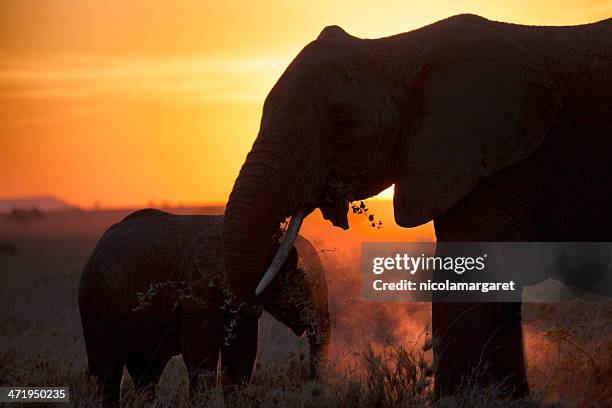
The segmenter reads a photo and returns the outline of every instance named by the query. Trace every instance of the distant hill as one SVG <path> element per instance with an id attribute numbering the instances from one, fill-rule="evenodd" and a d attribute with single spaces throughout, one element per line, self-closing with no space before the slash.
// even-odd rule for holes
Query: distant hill
<path id="1" fill-rule="evenodd" d="M 44 212 L 59 211 L 78 209 L 78 208 L 65 202 L 61 199 L 53 196 L 33 196 L 29 197 L 0 198 L 0 214 L 11 212 L 14 209 L 19 209 L 23 210 L 36 208 L 37 209 Z"/>

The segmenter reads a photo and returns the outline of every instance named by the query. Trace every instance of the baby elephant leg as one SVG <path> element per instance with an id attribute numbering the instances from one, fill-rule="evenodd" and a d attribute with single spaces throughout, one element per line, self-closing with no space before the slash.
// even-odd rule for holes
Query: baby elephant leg
<path id="1" fill-rule="evenodd" d="M 230 340 L 229 344 L 223 345 L 221 355 L 222 370 L 225 375 L 226 381 L 225 385 L 241 385 L 250 381 L 257 352 L 258 336 L 258 319 L 242 315 L 238 321 L 236 332 L 236 337 Z"/>
<path id="2" fill-rule="evenodd" d="M 317 379 L 321 377 L 324 371 L 328 361 L 328 354 L 329 342 L 320 342 L 315 339 L 309 339 L 310 347 L 310 379 Z"/>
<path id="3" fill-rule="evenodd" d="M 310 379 L 316 379 L 321 377 L 328 363 L 330 336 L 331 329 L 330 324 L 329 314 L 327 311 L 323 313 L 320 313 L 317 320 L 317 324 L 314 324 L 307 330 L 310 350 Z"/>
<path id="4" fill-rule="evenodd" d="M 220 346 L 223 338 L 223 314 L 213 309 L 204 310 L 196 305 L 189 305 L 187 300 L 181 304 L 182 340 L 182 356 L 186 366 L 189 377 L 190 393 L 193 398 L 197 393 L 212 389 L 215 385 Z"/>
<path id="5" fill-rule="evenodd" d="M 152 399 L 155 395 L 157 385 L 164 369 L 171 357 L 170 355 L 135 355 L 126 357 L 126 366 L 130 375 L 134 382 L 136 389 L 140 394 L 146 391 L 150 392 L 149 397 Z"/>
<path id="6" fill-rule="evenodd" d="M 123 361 L 118 356 L 111 354 L 107 356 L 102 356 L 108 359 L 105 361 L 100 361 L 95 365 L 91 363 L 92 359 L 90 355 L 90 370 L 95 379 L 101 394 L 103 407 L 118 407 L 120 398 L 120 388 L 123 370 Z"/>

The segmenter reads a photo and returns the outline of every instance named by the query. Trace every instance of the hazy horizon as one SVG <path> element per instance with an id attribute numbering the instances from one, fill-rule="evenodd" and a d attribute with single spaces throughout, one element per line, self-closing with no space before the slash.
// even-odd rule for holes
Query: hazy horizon
<path id="1" fill-rule="evenodd" d="M 82 210 L 100 210 L 133 209 L 149 207 L 160 208 L 185 208 L 216 207 L 225 206 L 227 200 L 221 201 L 193 201 L 187 202 L 169 199 L 170 200 L 150 200 L 143 202 L 126 202 L 118 204 L 107 204 L 102 200 L 86 205 L 79 205 L 68 199 L 59 195 L 51 193 L 33 193 L 35 194 L 17 195 L 0 195 L 0 204 L 8 204 L 12 202 L 20 203 L 25 202 L 34 202 L 48 200 L 55 200 L 62 204 Z M 377 201 L 387 201 L 390 203 L 393 198 L 393 185 L 379 194 L 362 201 L 368 202 Z M 31 208 L 36 207 L 36 204 L 28 205 L 15 205 L 14 208 Z"/>

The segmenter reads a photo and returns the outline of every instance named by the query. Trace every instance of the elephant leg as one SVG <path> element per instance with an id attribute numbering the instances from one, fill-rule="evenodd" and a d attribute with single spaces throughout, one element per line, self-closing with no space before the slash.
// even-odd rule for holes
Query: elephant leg
<path id="1" fill-rule="evenodd" d="M 433 334 L 437 340 L 434 344 L 434 353 L 437 362 L 436 373 L 436 392 L 439 396 L 452 394 L 457 388 L 469 378 L 483 386 L 492 383 L 502 383 L 518 397 L 528 394 L 528 389 L 523 351 L 523 339 L 521 323 L 521 303 L 440 303 L 434 302 L 432 306 L 433 320 Z"/>
<path id="2" fill-rule="evenodd" d="M 84 300 L 80 301 L 81 316 L 88 361 L 88 373 L 94 378 L 104 407 L 113 407 L 119 405 L 121 380 L 123 372 L 124 362 L 120 354 L 116 339 L 113 334 L 118 329 L 107 322 L 111 313 L 103 306 L 90 304 L 89 299 L 83 295 Z"/>
<path id="3" fill-rule="evenodd" d="M 328 363 L 330 336 L 331 329 L 330 324 L 329 314 L 327 311 L 321 316 L 319 316 L 319 324 L 310 330 L 308 336 L 310 352 L 310 378 L 314 380 L 321 377 Z"/>
<path id="4" fill-rule="evenodd" d="M 210 390 L 214 387 L 217 374 L 217 369 L 219 354 L 219 346 L 218 342 L 211 343 L 206 341 L 197 345 L 193 345 L 186 347 L 183 356 L 189 377 L 190 393 L 192 397 L 198 393 Z"/>
<path id="5" fill-rule="evenodd" d="M 212 389 L 215 384 L 220 347 L 223 337 L 224 330 L 223 323 L 223 314 L 219 310 L 201 308 L 195 304 L 191 304 L 189 300 L 183 300 L 181 307 L 182 356 L 186 366 L 189 378 L 190 392 L 192 397 L 199 392 Z"/>
<path id="6" fill-rule="evenodd" d="M 131 355 L 126 357 L 126 364 L 128 371 L 134 382 L 137 391 L 142 392 L 146 391 L 149 387 L 157 385 L 164 369 L 171 357 L 170 355 Z"/>
<path id="7" fill-rule="evenodd" d="M 328 362 L 329 346 L 329 338 L 324 340 L 320 339 L 315 335 L 310 337 L 309 336 L 310 357 L 310 379 L 314 380 L 322 377 L 324 371 L 326 367 Z"/>
<path id="8" fill-rule="evenodd" d="M 227 379 L 227 385 L 241 385 L 250 381 L 251 376 L 253 369 L 257 352 L 258 338 L 258 319 L 243 316 L 238 321 L 236 337 L 230 341 L 230 345 L 223 345 L 221 352 L 221 359 L 222 369 Z"/>
<path id="9" fill-rule="evenodd" d="M 434 299 L 432 306 L 432 327 L 435 340 L 434 350 L 437 366 L 435 386 L 437 395 L 453 393 L 473 368 L 487 372 L 477 380 L 482 385 L 501 382 L 516 396 L 523 396 L 529 393 L 523 349 L 523 334 L 521 324 L 521 303 L 450 303 L 438 302 Z M 480 186 L 446 213 L 434 220 L 437 242 L 498 242 L 529 241 L 537 238 L 538 218 L 536 214 L 542 193 L 538 172 L 527 165 L 525 168 L 501 172 L 481 182 Z"/>
<path id="10" fill-rule="evenodd" d="M 100 394 L 102 398 L 102 405 L 105 407 L 115 407 L 119 406 L 120 394 L 120 389 L 124 364 L 121 358 L 117 355 L 112 353 L 96 355 L 95 357 L 89 357 L 89 371 L 95 380 Z"/>

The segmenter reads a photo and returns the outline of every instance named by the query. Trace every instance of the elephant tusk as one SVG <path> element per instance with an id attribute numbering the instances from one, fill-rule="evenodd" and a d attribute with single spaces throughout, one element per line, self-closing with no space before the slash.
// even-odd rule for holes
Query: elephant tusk
<path id="1" fill-rule="evenodd" d="M 261 294 L 263 291 L 271 282 L 278 273 L 287 258 L 296 239 L 303 221 L 312 210 L 302 209 L 292 216 L 288 227 L 284 237 L 270 265 L 256 288 L 255 293 L 257 295 Z"/>

